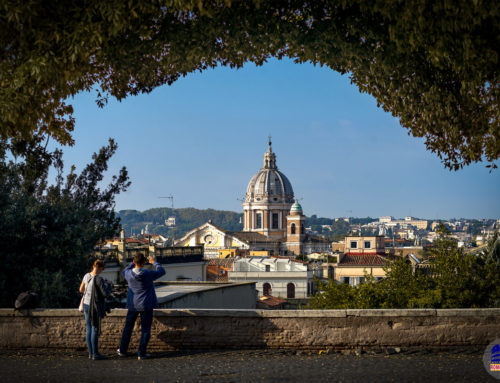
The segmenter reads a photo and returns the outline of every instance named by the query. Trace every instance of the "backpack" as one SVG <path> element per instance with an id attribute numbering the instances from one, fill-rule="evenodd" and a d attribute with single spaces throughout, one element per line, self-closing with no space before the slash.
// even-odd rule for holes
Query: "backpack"
<path id="1" fill-rule="evenodd" d="M 38 294 L 32 291 L 27 291 L 19 294 L 15 302 L 15 309 L 19 310 L 24 309 L 34 309 L 38 306 L 40 302 L 40 298 Z"/>

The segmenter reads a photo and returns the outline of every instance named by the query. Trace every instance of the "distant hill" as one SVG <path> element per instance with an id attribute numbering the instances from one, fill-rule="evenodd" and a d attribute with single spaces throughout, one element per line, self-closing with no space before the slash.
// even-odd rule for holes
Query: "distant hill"
<path id="1" fill-rule="evenodd" d="M 132 234 L 139 234 L 148 224 L 148 229 L 149 233 L 159 234 L 171 237 L 173 229 L 165 225 L 165 220 L 172 216 L 176 217 L 175 238 L 180 238 L 189 231 L 203 224 L 210 220 L 215 224 L 229 231 L 241 231 L 243 228 L 243 224 L 239 222 L 243 220 L 243 213 L 238 213 L 230 211 L 225 211 L 210 209 L 206 209 L 202 210 L 193 208 L 182 208 L 174 209 L 174 215 L 171 208 L 153 208 L 142 212 L 135 210 L 122 210 L 117 213 L 121 220 L 122 226 L 127 237 Z"/>
<path id="2" fill-rule="evenodd" d="M 173 215 L 171 208 L 153 208 L 142 212 L 135 210 L 122 210 L 117 213 L 121 220 L 122 226 L 127 236 L 134 234 L 140 234 L 143 229 L 148 225 L 148 231 L 152 234 L 160 234 L 164 236 L 171 237 L 173 232 L 173 228 L 165 226 L 165 220 L 174 215 L 176 220 L 175 235 L 176 239 L 180 238 L 189 231 L 205 223 L 210 220 L 215 224 L 229 231 L 239 231 L 243 230 L 243 214 L 230 211 L 207 209 L 184 208 L 174 209 Z M 314 231 L 315 230 L 322 234 L 322 230 L 321 225 L 330 225 L 334 224 L 333 231 L 325 230 L 323 234 L 329 237 L 335 234 L 342 236 L 346 234 L 349 230 L 349 224 L 342 221 L 335 222 L 330 218 L 317 217 L 315 214 L 310 217 L 306 217 L 306 226 L 312 226 Z M 377 220 L 372 218 L 369 217 L 365 218 L 353 218 L 351 223 L 362 224 Z"/>

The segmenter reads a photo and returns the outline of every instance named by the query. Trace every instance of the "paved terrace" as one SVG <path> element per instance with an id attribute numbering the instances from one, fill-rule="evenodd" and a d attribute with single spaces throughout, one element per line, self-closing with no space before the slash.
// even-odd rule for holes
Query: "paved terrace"
<path id="1" fill-rule="evenodd" d="M 104 383 L 121 382 L 215 382 L 219 383 L 240 382 L 423 382 L 499 382 L 485 372 L 482 362 L 482 348 L 462 348 L 444 352 L 414 349 L 403 350 L 389 349 L 362 353 L 356 351 L 328 353 L 276 350 L 250 350 L 183 352 L 156 352 L 153 359 L 138 361 L 135 357 L 121 358 L 108 351 L 110 359 L 101 361 L 90 361 L 85 351 L 69 351 L 16 350 L 0 351 L 0 378 L 3 383 L 36 382 L 99 382 Z"/>

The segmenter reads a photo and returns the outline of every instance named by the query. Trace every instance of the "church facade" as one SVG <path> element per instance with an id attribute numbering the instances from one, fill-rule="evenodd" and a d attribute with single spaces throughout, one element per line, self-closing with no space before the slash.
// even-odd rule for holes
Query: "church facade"
<path id="1" fill-rule="evenodd" d="M 243 232 L 229 232 L 209 222 L 191 231 L 175 243 L 179 246 L 186 246 L 203 245 L 205 250 L 205 256 L 209 258 L 217 258 L 219 249 L 234 247 L 247 250 L 265 250 L 274 255 L 290 256 L 318 252 L 327 252 L 331 249 L 329 241 L 305 233 L 305 218 L 301 206 L 295 199 L 291 183 L 288 179 L 277 167 L 275 154 L 272 150 L 272 143 L 269 139 L 267 150 L 264 155 L 262 168 L 250 179 L 243 204 Z"/>

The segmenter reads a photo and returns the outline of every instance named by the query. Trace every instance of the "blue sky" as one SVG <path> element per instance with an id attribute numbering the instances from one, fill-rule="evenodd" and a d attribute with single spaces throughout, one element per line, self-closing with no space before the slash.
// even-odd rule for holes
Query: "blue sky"
<path id="1" fill-rule="evenodd" d="M 489 173 L 484 164 L 475 164 L 457 172 L 446 170 L 435 155 L 425 150 L 424 140 L 410 137 L 394 117 L 377 107 L 375 99 L 358 91 L 348 78 L 329 69 L 274 59 L 260 68 L 251 63 L 238 70 L 223 67 L 191 74 L 170 86 L 158 87 L 151 94 L 128 98 L 120 103 L 113 100 L 102 110 L 96 106 L 94 93 L 81 93 L 73 100 L 76 122 L 74 147 L 64 148 L 66 165 L 75 164 L 78 170 L 91 160 L 91 155 L 113 136 L 120 148 L 111 163 L 110 175 L 116 174 L 121 166 L 126 166 L 133 184 L 127 192 L 117 197 L 116 210 L 131 209 L 143 210 L 154 207 L 169 206 L 169 200 L 157 198 L 173 194 L 175 206 L 243 211 L 239 199 L 243 198 L 249 179 L 261 168 L 263 155 L 267 147 L 267 136 L 271 135 L 279 169 L 289 178 L 306 214 L 328 217 L 353 216 L 357 217 L 391 215 L 399 218 L 408 215 L 425 218 L 500 218 L 500 172 Z"/>

